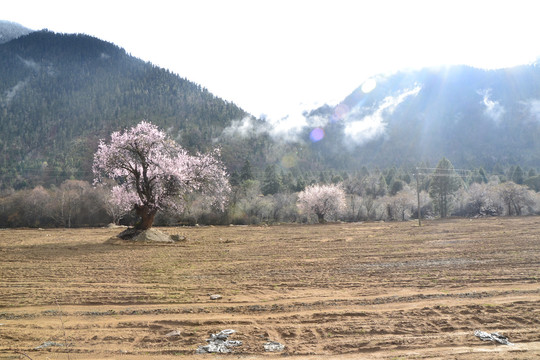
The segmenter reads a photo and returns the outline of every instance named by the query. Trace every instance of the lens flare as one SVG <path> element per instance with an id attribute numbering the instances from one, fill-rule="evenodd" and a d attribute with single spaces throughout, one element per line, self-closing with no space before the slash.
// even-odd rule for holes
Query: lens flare
<path id="1" fill-rule="evenodd" d="M 284 155 L 281 160 L 281 165 L 285 168 L 292 168 L 296 166 L 297 164 L 297 157 L 295 154 L 291 153 Z"/>
<path id="2" fill-rule="evenodd" d="M 321 128 L 316 128 L 312 130 L 310 134 L 310 138 L 312 142 L 317 142 L 323 139 L 325 135 L 324 132 L 325 131 Z"/>
<path id="3" fill-rule="evenodd" d="M 348 114 L 350 110 L 348 106 L 346 104 L 342 103 L 341 103 L 335 108 L 334 112 L 334 116 L 333 119 L 337 121 L 342 119 Z"/>

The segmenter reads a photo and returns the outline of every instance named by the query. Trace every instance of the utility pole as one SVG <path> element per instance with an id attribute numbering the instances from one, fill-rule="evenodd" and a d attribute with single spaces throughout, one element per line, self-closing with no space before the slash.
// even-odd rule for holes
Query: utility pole
<path id="1" fill-rule="evenodd" d="M 418 224 L 420 228 L 421 226 L 421 214 L 420 199 L 420 195 L 419 176 L 419 169 L 417 166 L 416 171 L 416 176 L 417 194 L 417 200 L 418 218 Z"/>

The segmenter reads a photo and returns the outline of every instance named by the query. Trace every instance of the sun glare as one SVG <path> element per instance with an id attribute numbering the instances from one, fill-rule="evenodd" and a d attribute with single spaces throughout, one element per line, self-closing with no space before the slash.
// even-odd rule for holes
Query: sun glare
<path id="1" fill-rule="evenodd" d="M 361 87 L 362 92 L 367 93 L 365 94 L 369 93 L 375 89 L 377 84 L 375 80 L 371 78 L 370 78 L 363 83 Z"/>

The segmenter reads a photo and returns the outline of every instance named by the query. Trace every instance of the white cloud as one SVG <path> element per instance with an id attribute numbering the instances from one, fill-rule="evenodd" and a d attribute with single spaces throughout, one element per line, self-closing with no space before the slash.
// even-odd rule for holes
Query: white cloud
<path id="1" fill-rule="evenodd" d="M 269 125 L 270 131 L 270 135 L 275 139 L 280 139 L 286 141 L 297 141 L 300 139 L 298 137 L 300 133 L 308 124 L 306 118 L 303 113 L 293 113 L 282 118 L 276 119 L 267 119 Z"/>
<path id="2" fill-rule="evenodd" d="M 6 96 L 5 103 L 8 104 L 9 104 L 20 90 L 26 85 L 26 81 L 19 81 L 16 85 L 7 91 L 6 92 Z"/>
<path id="3" fill-rule="evenodd" d="M 300 141 L 300 134 L 309 126 L 325 126 L 328 122 L 327 118 L 319 116 L 306 117 L 308 111 L 312 110 L 320 106 L 320 104 L 303 104 L 301 103 L 294 106 L 289 106 L 286 113 L 277 112 L 270 114 L 261 114 L 259 120 L 249 116 L 242 119 L 232 121 L 231 125 L 222 131 L 222 136 L 227 137 L 241 137 L 256 136 L 265 133 L 272 137 L 273 139 L 278 141 L 293 142 Z"/>
<path id="4" fill-rule="evenodd" d="M 244 138 L 250 136 L 255 136 L 259 135 L 267 130 L 266 124 L 259 123 L 257 124 L 255 118 L 247 116 L 242 119 L 238 120 L 233 120 L 230 126 L 224 129 L 222 133 L 222 136 L 230 138 L 239 137 Z"/>
<path id="5" fill-rule="evenodd" d="M 499 122 L 502 116 L 506 112 L 503 106 L 498 103 L 500 102 L 491 100 L 491 89 L 479 90 L 478 93 L 479 95 L 483 96 L 482 103 L 485 108 L 483 113 L 497 123 Z"/>
<path id="6" fill-rule="evenodd" d="M 24 65 L 30 68 L 35 71 L 39 71 L 40 69 L 40 65 L 36 62 L 32 60 L 25 59 L 19 56 L 17 56 L 21 62 L 23 62 Z"/>
<path id="7" fill-rule="evenodd" d="M 371 112 L 360 104 L 351 109 L 342 103 L 336 106 L 332 115 L 317 115 L 307 116 L 307 111 L 300 106 L 288 115 L 280 117 L 261 115 L 261 120 L 257 120 L 251 117 L 233 121 L 222 133 L 223 138 L 255 136 L 265 133 L 271 136 L 274 140 L 288 142 L 302 141 L 300 136 L 306 129 L 323 128 L 333 121 L 339 121 L 344 123 L 345 136 L 356 145 L 361 144 L 384 134 L 386 130 L 385 116 L 391 115 L 395 110 L 406 98 L 417 95 L 421 89 L 420 84 L 413 88 L 402 91 L 396 95 L 385 97 Z"/>
<path id="8" fill-rule="evenodd" d="M 523 102 L 523 104 L 530 115 L 535 119 L 540 121 L 540 99 L 532 99 L 525 102 Z"/>
<path id="9" fill-rule="evenodd" d="M 345 118 L 345 133 L 347 137 L 355 143 L 355 145 L 359 145 L 383 135 L 386 131 L 386 125 L 385 116 L 391 115 L 400 103 L 401 104 L 408 96 L 416 96 L 422 88 L 418 85 L 412 89 L 406 90 L 395 96 L 389 96 L 384 99 L 372 113 L 364 116 L 359 120 L 352 120 L 361 114 L 362 109 L 358 107 L 352 110 Z"/>

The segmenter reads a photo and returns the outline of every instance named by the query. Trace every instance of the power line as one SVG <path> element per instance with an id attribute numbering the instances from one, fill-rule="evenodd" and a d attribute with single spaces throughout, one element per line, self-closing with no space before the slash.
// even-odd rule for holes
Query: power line
<path id="1" fill-rule="evenodd" d="M 415 168 L 416 172 L 420 175 L 432 175 L 436 176 L 440 175 L 444 176 L 445 175 L 450 175 L 454 173 L 458 174 L 462 176 L 471 174 L 472 172 L 471 170 L 465 169 L 452 169 L 430 168 Z M 426 173 L 420 173 L 420 171 L 426 171 Z"/>
<path id="2" fill-rule="evenodd" d="M 446 169 L 440 168 L 421 168 L 417 167 L 414 174 L 416 179 L 417 195 L 418 221 L 419 226 L 421 226 L 421 219 L 420 196 L 420 183 L 419 179 L 420 175 L 426 175 L 432 177 L 444 177 L 448 178 L 453 177 L 458 177 L 463 178 L 469 175 L 473 172 L 467 169 L 458 169 L 450 168 Z M 425 173 L 421 173 L 420 171 L 430 171 Z"/>

